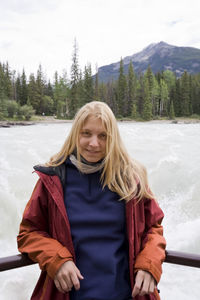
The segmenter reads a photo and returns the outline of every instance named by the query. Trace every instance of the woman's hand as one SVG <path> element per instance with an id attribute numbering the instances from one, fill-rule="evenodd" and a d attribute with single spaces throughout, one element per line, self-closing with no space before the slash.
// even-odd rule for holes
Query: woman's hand
<path id="1" fill-rule="evenodd" d="M 76 266 L 73 261 L 67 261 L 60 267 L 54 279 L 54 282 L 57 288 L 60 292 L 65 293 L 71 291 L 73 285 L 76 290 L 80 289 L 80 280 L 84 279 L 79 270 Z"/>
<path id="2" fill-rule="evenodd" d="M 153 293 L 156 287 L 156 282 L 154 278 L 149 272 L 141 270 L 139 270 L 136 275 L 134 289 L 133 287 L 132 296 L 133 297 L 137 296 L 135 295 L 144 296 L 142 295 Z"/>

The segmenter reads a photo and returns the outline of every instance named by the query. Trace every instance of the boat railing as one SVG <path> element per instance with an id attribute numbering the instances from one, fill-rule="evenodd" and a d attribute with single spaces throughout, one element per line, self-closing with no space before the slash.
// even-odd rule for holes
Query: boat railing
<path id="1" fill-rule="evenodd" d="M 167 263 L 180 265 L 198 268 L 200 268 L 200 255 L 196 254 L 180 252 L 178 251 L 166 250 L 166 257 L 164 262 Z M 35 264 L 28 256 L 27 254 L 18 254 L 16 255 L 0 258 L 0 272 L 5 271 L 34 264 Z"/>

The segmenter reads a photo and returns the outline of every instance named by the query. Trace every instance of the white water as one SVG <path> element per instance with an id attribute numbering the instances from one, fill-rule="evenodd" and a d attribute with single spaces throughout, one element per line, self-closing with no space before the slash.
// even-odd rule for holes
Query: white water
<path id="1" fill-rule="evenodd" d="M 163 224 L 168 249 L 200 254 L 200 124 L 133 123 L 119 123 L 121 135 L 131 155 L 144 164 L 147 168 L 149 176 L 150 186 L 156 195 L 160 205 L 166 215 Z M 21 218 L 25 205 L 28 200 L 38 176 L 32 173 L 32 166 L 47 161 L 51 155 L 58 151 L 71 127 L 70 123 L 62 124 L 41 124 L 24 127 L 0 128 L 0 257 L 17 254 L 16 238 Z M 162 300 L 200 300 L 200 269 L 164 264 L 162 280 L 159 285 Z M 39 274 L 39 267 L 35 265 L 0 273 L 0 300 L 25 300 L 29 299 Z"/>

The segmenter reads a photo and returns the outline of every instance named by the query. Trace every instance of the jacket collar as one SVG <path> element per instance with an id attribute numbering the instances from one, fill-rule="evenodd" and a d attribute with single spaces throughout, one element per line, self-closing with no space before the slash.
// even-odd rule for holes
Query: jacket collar
<path id="1" fill-rule="evenodd" d="M 58 176 L 61 182 L 63 189 L 64 191 L 65 179 L 65 163 L 62 163 L 61 165 L 54 167 L 48 167 L 41 165 L 37 165 L 33 167 L 35 171 L 39 171 L 41 173 L 52 176 Z"/>

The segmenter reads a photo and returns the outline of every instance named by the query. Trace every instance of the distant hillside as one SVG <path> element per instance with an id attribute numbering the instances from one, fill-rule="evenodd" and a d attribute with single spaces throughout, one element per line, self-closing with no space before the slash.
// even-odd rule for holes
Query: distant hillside
<path id="1" fill-rule="evenodd" d="M 143 72 L 147 69 L 149 65 L 150 65 L 154 73 L 164 70 L 170 70 L 174 72 L 179 76 L 186 70 L 189 73 L 194 74 L 200 72 L 200 49 L 195 48 L 191 47 L 179 47 L 170 45 L 164 42 L 158 42 L 160 43 L 151 44 L 140 52 L 137 53 L 131 56 L 128 56 L 123 59 L 124 63 L 124 73 L 127 74 L 130 61 L 132 61 L 135 73 Z M 109 65 L 103 66 L 98 69 L 99 79 L 100 82 L 106 82 L 112 79 L 118 79 L 120 61 Z"/>

